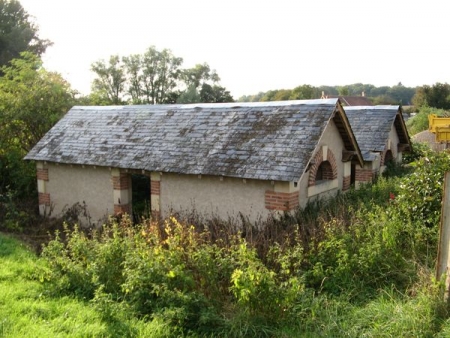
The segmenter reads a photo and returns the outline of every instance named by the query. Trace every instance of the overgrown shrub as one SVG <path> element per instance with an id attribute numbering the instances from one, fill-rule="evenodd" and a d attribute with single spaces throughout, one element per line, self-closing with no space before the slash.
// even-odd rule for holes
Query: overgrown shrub
<path id="1" fill-rule="evenodd" d="M 411 313 L 411 320 L 392 322 L 392 333 L 399 333 L 404 326 L 409 333 L 416 329 L 417 319 L 435 306 L 442 306 L 438 300 L 424 304 L 415 287 L 426 283 L 419 278 L 421 269 L 430 269 L 434 265 L 444 172 L 450 169 L 448 153 L 426 153 L 426 157 L 417 160 L 410 165 L 413 173 L 380 178 L 373 184 L 367 184 L 331 199 L 313 202 L 303 209 L 270 221 L 265 227 L 251 227 L 248 223 L 239 233 L 233 225 L 224 226 L 216 220 L 196 227 L 172 217 L 161 224 L 146 220 L 136 226 L 126 217 L 111 223 L 98 232 L 86 233 L 77 229 L 64 231 L 44 249 L 43 255 L 49 267 L 44 276 L 51 290 L 64 294 L 73 294 L 89 300 L 104 313 L 104 317 L 113 320 L 123 309 L 177 335 L 199 334 L 204 336 L 269 337 L 278 335 L 286 326 L 294 329 L 293 334 L 313 332 L 318 335 L 335 332 L 338 337 L 348 331 L 350 336 L 379 334 L 379 330 L 363 319 L 356 321 L 354 316 L 370 314 L 381 306 L 387 309 L 381 320 L 387 322 L 395 309 L 384 305 L 391 302 L 379 294 L 393 289 L 392 303 L 402 307 L 401 295 L 413 297 L 409 304 L 414 304 L 414 298 L 421 308 L 415 313 L 408 304 L 402 308 Z M 442 315 L 430 314 L 424 334 L 439 330 L 431 320 Z M 359 304 L 369 304 L 366 312 L 360 309 Z"/>
<path id="2" fill-rule="evenodd" d="M 42 252 L 42 257 L 47 261 L 48 269 L 43 275 L 43 279 L 48 282 L 54 292 L 61 294 L 72 294 L 87 299 L 92 299 L 99 288 L 105 292 L 112 295 L 114 299 L 121 299 L 121 287 L 124 280 L 123 273 L 123 264 L 126 253 L 130 250 L 131 243 L 128 239 L 129 234 L 115 222 L 109 226 L 105 226 L 100 232 L 95 231 L 88 234 L 75 226 L 72 230 L 66 225 L 63 233 L 56 232 L 56 237 L 45 246 Z"/>
<path id="3" fill-rule="evenodd" d="M 440 116 L 445 116 L 448 114 L 445 110 L 429 107 L 423 106 L 418 113 L 407 120 L 406 123 L 407 128 L 410 135 L 414 135 L 422 131 L 428 130 L 429 126 L 428 115 L 433 114 Z"/>

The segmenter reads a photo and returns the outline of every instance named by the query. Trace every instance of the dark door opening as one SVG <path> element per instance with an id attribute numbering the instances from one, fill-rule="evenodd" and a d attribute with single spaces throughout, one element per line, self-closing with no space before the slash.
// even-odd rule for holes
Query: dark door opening
<path id="1" fill-rule="evenodd" d="M 352 162 L 351 165 L 351 176 L 350 181 L 351 185 L 354 185 L 356 181 L 356 164 Z"/>
<path id="2" fill-rule="evenodd" d="M 150 177 L 146 175 L 133 174 L 131 175 L 132 187 L 132 215 L 134 223 L 138 223 L 144 218 L 150 218 L 151 203 L 150 184 Z"/>

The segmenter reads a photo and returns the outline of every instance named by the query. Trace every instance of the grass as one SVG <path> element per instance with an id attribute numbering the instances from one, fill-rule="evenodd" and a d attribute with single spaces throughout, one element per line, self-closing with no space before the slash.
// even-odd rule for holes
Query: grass
<path id="1" fill-rule="evenodd" d="M 123 330 L 120 335 L 116 335 L 117 330 L 101 320 L 100 314 L 87 302 L 67 297 L 53 298 L 46 295 L 46 291 L 37 278 L 36 271 L 40 262 L 31 250 L 17 240 L 5 235 L 0 235 L 0 337 L 104 337 L 125 336 Z"/>
<path id="2" fill-rule="evenodd" d="M 21 242 L 9 236 L 0 234 L 0 337 L 159 337 L 173 337 L 178 336 L 159 319 L 147 322 L 141 319 L 127 317 L 125 308 L 118 308 L 110 313 L 106 320 L 103 312 L 90 302 L 70 297 L 54 297 L 47 292 L 39 281 L 37 271 L 41 271 L 43 262 Z M 299 327 L 282 328 L 276 335 L 282 337 L 437 337 L 445 337 L 450 331 L 450 322 L 443 322 L 435 319 L 442 318 L 437 312 L 446 310 L 439 307 L 440 302 L 436 300 L 437 291 L 425 281 L 421 281 L 421 290 L 411 290 L 415 295 L 403 295 L 394 290 L 380 290 L 378 297 L 365 304 L 354 305 L 344 297 L 330 298 L 324 295 L 312 295 L 309 300 L 300 304 L 305 307 L 305 317 L 299 320 Z M 423 280 L 429 280 L 430 270 L 423 275 Z M 223 338 L 228 335 L 222 333 Z"/>
<path id="3" fill-rule="evenodd" d="M 29 338 L 44 337 L 48 338 L 79 337 L 147 337 L 152 338 L 175 337 L 183 337 L 178 334 L 164 322 L 157 318 L 150 321 L 129 316 L 126 308 L 121 308 L 120 304 L 113 304 L 111 310 L 104 305 L 100 308 L 91 302 L 67 296 L 58 297 L 52 296 L 39 280 L 39 271 L 42 271 L 44 262 L 37 257 L 25 244 L 8 235 L 0 234 L 0 337 L 16 338 Z M 108 311 L 107 317 L 104 312 Z"/>
<path id="4" fill-rule="evenodd" d="M 0 337 L 144 337 L 174 337 L 179 336 L 163 322 L 157 319 L 152 321 L 128 317 L 126 309 L 116 305 L 105 318 L 105 306 L 101 310 L 91 302 L 66 296 L 60 297 L 51 296 L 39 281 L 37 272 L 42 270 L 42 262 L 32 251 L 19 241 L 9 236 L 0 234 Z M 305 316 L 299 319 L 299 326 L 283 328 L 276 333 L 280 337 L 404 337 L 446 337 L 450 331 L 450 322 L 436 319 L 446 317 L 439 315 L 439 311 L 445 311 L 436 297 L 439 293 L 427 281 L 433 272 L 429 271 L 423 274 L 423 281 L 418 283 L 421 289 L 411 291 L 414 295 L 403 295 L 394 290 L 380 290 L 378 297 L 364 304 L 355 305 L 343 296 L 335 298 L 316 294 L 300 305 L 305 307 Z M 243 337 L 255 335 L 246 335 L 238 329 L 236 333 Z M 227 337 L 226 331 L 220 336 Z"/>

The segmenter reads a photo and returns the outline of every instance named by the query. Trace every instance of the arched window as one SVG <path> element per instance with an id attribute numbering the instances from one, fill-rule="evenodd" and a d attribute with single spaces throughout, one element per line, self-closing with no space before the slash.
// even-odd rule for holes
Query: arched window
<path id="1" fill-rule="evenodd" d="M 317 170 L 315 180 L 316 184 L 320 184 L 322 180 L 323 181 L 328 180 L 333 180 L 333 170 L 331 165 L 329 161 L 323 161 L 319 166 Z"/>
<path id="2" fill-rule="evenodd" d="M 309 174 L 308 183 L 308 187 L 310 187 L 322 183 L 331 181 L 336 180 L 338 175 L 336 161 L 335 157 L 331 150 L 326 148 L 322 147 L 322 149 L 316 153 L 312 161 Z"/>

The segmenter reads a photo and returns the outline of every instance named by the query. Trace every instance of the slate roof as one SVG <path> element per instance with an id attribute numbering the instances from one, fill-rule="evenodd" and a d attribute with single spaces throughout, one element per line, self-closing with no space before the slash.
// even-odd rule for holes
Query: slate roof
<path id="1" fill-rule="evenodd" d="M 386 106 L 346 106 L 344 109 L 365 161 L 372 161 L 376 158 L 373 152 L 382 152 L 386 150 L 387 142 L 392 127 L 394 126 L 400 139 L 400 143 L 411 146 L 410 139 L 403 119 L 401 106 L 396 105 Z"/>
<path id="2" fill-rule="evenodd" d="M 75 106 L 49 131 L 29 153 L 24 159 L 71 164 L 92 165 L 175 173 L 213 175 L 266 180 L 297 181 L 304 172 L 322 134 L 340 104 L 337 99 L 242 103 L 124 106 L 94 107 Z"/>
<path id="3" fill-rule="evenodd" d="M 331 95 L 326 97 L 331 98 L 339 98 L 343 106 L 373 106 L 372 102 L 368 97 L 364 96 L 347 96 Z"/>

